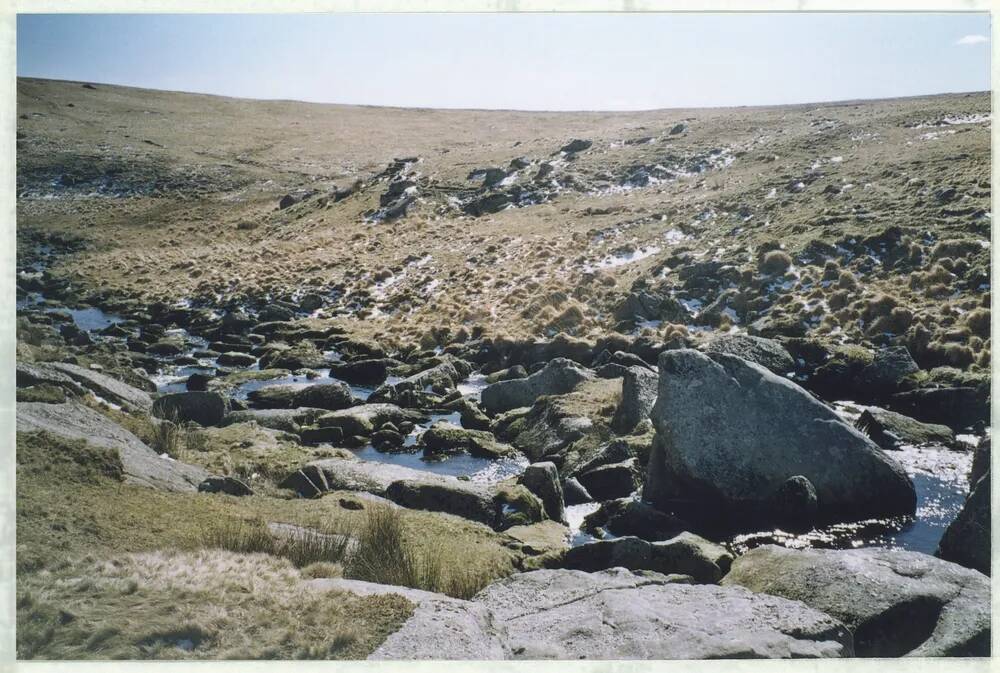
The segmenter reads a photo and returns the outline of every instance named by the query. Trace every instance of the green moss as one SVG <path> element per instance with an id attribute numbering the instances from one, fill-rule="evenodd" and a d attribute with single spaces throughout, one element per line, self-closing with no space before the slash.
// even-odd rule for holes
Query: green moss
<path id="1" fill-rule="evenodd" d="M 40 384 L 38 385 L 21 388 L 17 388 L 16 393 L 16 401 L 22 403 L 35 402 L 56 404 L 61 403 L 66 401 L 66 393 L 62 388 L 48 384 Z"/>

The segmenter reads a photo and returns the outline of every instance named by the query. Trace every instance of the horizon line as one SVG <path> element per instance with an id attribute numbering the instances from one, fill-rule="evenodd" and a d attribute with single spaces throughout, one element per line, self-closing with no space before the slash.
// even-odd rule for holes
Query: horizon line
<path id="1" fill-rule="evenodd" d="M 456 107 L 411 106 L 399 105 L 318 101 L 290 98 L 259 98 L 195 91 L 138 86 L 93 80 L 73 80 L 26 75 L 16 75 L 16 80 L 32 80 L 70 84 L 87 84 L 135 90 L 229 99 L 235 100 L 268 103 L 295 103 L 307 105 L 377 108 L 391 110 L 436 110 L 454 112 L 500 112 L 534 114 L 625 114 L 683 110 L 697 110 L 708 109 L 715 110 L 757 108 L 792 107 L 814 105 L 831 106 L 944 96 L 992 94 L 992 89 L 964 91 L 947 91 L 899 96 L 755 104 L 684 106 L 623 109 L 550 109 Z"/>

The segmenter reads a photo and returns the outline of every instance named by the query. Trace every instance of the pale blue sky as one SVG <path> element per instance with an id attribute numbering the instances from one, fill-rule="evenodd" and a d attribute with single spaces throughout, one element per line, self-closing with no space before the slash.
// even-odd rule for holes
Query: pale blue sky
<path id="1" fill-rule="evenodd" d="M 887 97 L 990 89 L 990 22 L 988 14 L 457 14 L 111 15 L 19 15 L 17 23 L 17 75 L 98 82 L 246 97 L 400 106 L 570 110 L 756 105 Z"/>

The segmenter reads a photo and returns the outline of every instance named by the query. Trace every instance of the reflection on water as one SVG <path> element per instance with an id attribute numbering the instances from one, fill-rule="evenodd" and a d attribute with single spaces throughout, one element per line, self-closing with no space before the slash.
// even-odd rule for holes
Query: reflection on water
<path id="1" fill-rule="evenodd" d="M 600 507 L 600 503 L 594 502 L 581 504 L 566 506 L 565 511 L 569 529 L 569 542 L 571 546 L 577 546 L 595 541 L 598 539 L 592 535 L 581 530 L 584 519 L 589 515 L 597 511 Z"/>
<path id="2" fill-rule="evenodd" d="M 368 445 L 363 448 L 354 450 L 356 456 L 367 461 L 386 463 L 446 476 L 461 477 L 468 477 L 471 482 L 486 484 L 492 484 L 520 474 L 528 464 L 527 459 L 490 459 L 474 457 L 466 453 L 451 454 L 441 458 L 435 457 L 427 460 L 420 451 L 412 452 L 381 452 Z"/>
<path id="3" fill-rule="evenodd" d="M 738 553 L 763 544 L 778 544 L 792 548 L 831 548 L 888 547 L 933 554 L 945 530 L 961 509 L 968 491 L 967 478 L 972 463 L 972 452 L 952 451 L 942 447 L 905 447 L 901 450 L 887 453 L 904 467 L 914 483 L 917 496 L 917 510 L 915 518 L 901 517 L 832 525 L 799 534 L 779 530 L 750 533 L 735 536 L 728 541 Z"/>

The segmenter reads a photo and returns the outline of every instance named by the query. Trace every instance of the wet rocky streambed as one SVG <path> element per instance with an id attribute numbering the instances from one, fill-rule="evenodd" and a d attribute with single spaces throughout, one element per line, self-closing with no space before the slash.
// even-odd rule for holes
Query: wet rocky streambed
<path id="1" fill-rule="evenodd" d="M 960 434 L 951 447 L 902 445 L 890 452 L 912 481 L 917 499 L 915 516 L 900 516 L 826 525 L 801 532 L 788 532 L 780 528 L 714 536 L 738 554 L 762 544 L 775 543 L 794 548 L 830 548 L 889 547 L 934 554 L 944 532 L 961 510 L 969 491 L 968 477 L 974 448 L 989 430 L 980 426 L 978 434 Z M 191 382 L 237 376 L 236 384 L 219 390 L 230 398 L 234 409 L 260 407 L 256 402 L 270 389 L 301 391 L 320 384 L 341 383 L 349 389 L 353 404 L 365 404 L 380 387 L 399 385 L 405 378 L 387 374 L 377 383 L 361 383 L 338 379 L 336 367 L 351 359 L 334 347 L 321 351 L 322 362 L 293 371 L 283 370 L 273 377 L 262 371 L 251 340 L 230 344 L 236 354 L 223 354 L 213 349 L 227 346 L 183 328 L 174 326 L 150 332 L 160 347 L 147 349 L 143 362 L 158 395 L 204 388 Z M 440 422 L 463 428 L 462 412 L 447 409 L 419 408 L 419 421 L 407 423 L 401 444 L 375 447 L 369 440 L 350 449 L 360 459 L 490 485 L 522 474 L 530 459 L 520 454 L 503 457 L 472 455 L 466 451 L 434 453 L 424 451 L 419 438 L 431 427 Z M 65 306 L 35 290 L 18 297 L 17 308 L 19 315 L 47 313 L 65 334 L 80 344 L 107 342 L 112 348 L 141 349 L 132 338 L 148 331 L 142 322 L 111 314 L 92 306 Z M 585 524 L 585 519 L 600 510 L 599 502 L 567 505 L 565 519 L 569 526 L 569 544 L 573 545 L 617 537 L 603 527 Z M 459 395 L 477 408 L 488 377 L 474 370 L 457 383 L 451 402 Z M 867 407 L 845 401 L 833 405 L 840 417 L 853 424 Z M 51 249 L 39 248 L 39 261 L 21 269 L 21 278 L 41 272 Z M 641 503 L 642 489 L 638 488 L 626 497 Z"/>

